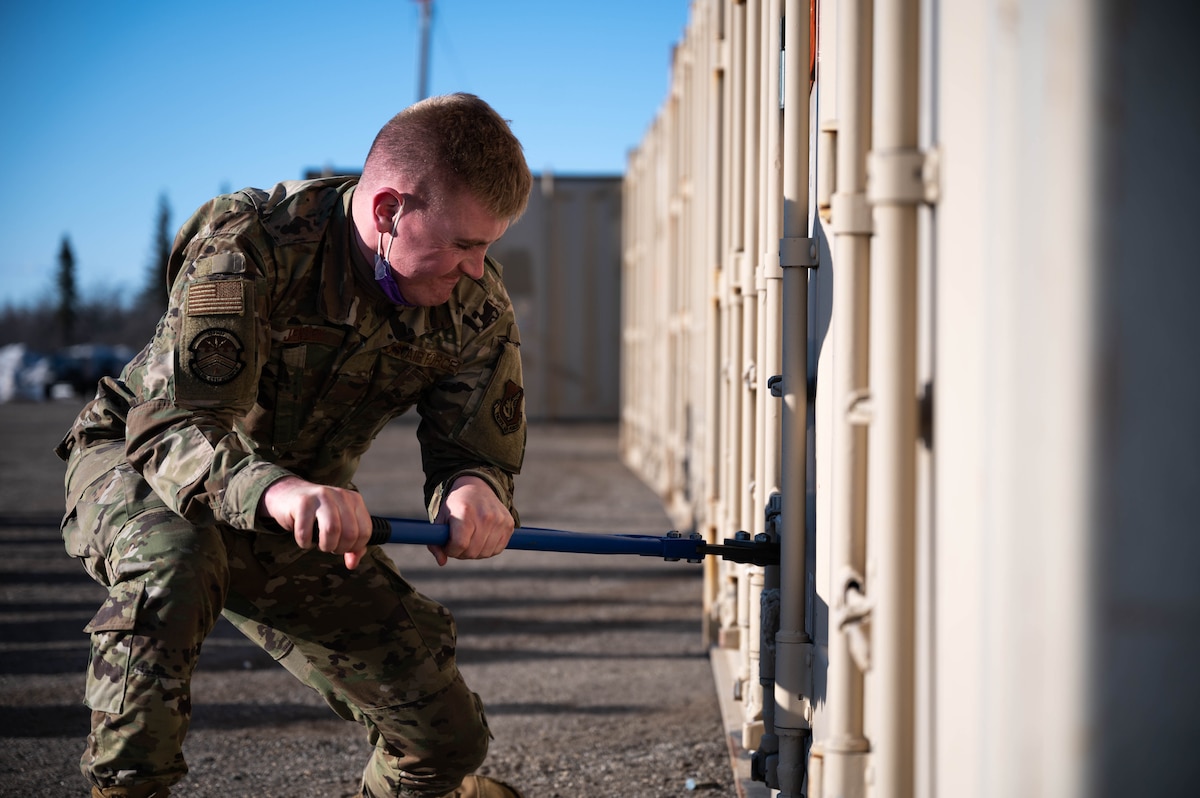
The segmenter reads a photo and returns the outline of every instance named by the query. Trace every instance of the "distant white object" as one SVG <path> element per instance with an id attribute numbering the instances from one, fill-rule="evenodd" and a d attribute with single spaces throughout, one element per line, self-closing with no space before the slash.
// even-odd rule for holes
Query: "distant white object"
<path id="1" fill-rule="evenodd" d="M 44 401 L 47 397 L 47 387 L 54 377 L 49 358 L 31 351 L 22 343 L 15 343 L 0 347 L 0 403 L 22 400 L 27 401 Z"/>

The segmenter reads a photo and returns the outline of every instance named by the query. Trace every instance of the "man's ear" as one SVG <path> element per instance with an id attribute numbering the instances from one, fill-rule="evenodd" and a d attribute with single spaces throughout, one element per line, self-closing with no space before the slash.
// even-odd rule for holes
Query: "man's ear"
<path id="1" fill-rule="evenodd" d="M 390 189 L 380 188 L 372 197 L 372 216 L 376 231 L 381 234 L 386 233 L 393 234 L 397 218 L 403 207 L 403 198 Z"/>

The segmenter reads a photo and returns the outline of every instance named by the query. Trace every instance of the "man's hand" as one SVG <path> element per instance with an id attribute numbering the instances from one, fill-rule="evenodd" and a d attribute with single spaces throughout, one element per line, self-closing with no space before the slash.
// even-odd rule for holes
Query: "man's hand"
<path id="1" fill-rule="evenodd" d="M 258 514 L 270 517 L 284 529 L 292 531 L 297 545 L 304 549 L 315 545 L 322 551 L 343 555 L 347 568 L 355 569 L 366 549 L 371 532 L 371 519 L 361 495 L 354 491 L 316 484 L 293 476 L 284 478 L 269 486 L 262 496 Z M 319 540 L 313 536 L 315 522 L 319 530 Z"/>
<path id="2" fill-rule="evenodd" d="M 480 559 L 494 556 L 505 549 L 514 530 L 514 519 L 506 506 L 501 502 L 487 482 L 477 477 L 467 475 L 457 479 L 445 494 L 436 522 L 449 524 L 449 540 L 445 546 L 429 546 L 439 565 L 445 565 L 450 557 L 461 559 Z"/>

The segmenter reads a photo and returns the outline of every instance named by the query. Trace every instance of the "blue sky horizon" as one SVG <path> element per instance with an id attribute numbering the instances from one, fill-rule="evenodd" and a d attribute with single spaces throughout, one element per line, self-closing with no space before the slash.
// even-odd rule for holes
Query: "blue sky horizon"
<path id="1" fill-rule="evenodd" d="M 128 299 L 146 285 L 160 196 L 169 203 L 171 234 L 202 203 L 220 192 L 302 178 L 306 169 L 358 169 L 379 126 L 418 97 L 419 4 L 413 0 L 353 0 L 336 8 L 310 0 L 250 4 L 221 0 L 200 4 L 95 4 L 69 0 L 56 4 L 7 4 L 0 12 L 0 102 L 5 110 L 0 147 L 10 187 L 0 202 L 0 307 L 29 305 L 52 298 L 62 239 L 67 236 L 76 259 L 77 283 L 84 298 Z M 500 3 L 483 0 L 433 0 L 429 93 L 467 91 L 483 97 L 511 122 L 535 174 L 622 174 L 629 151 L 637 146 L 667 97 L 672 49 L 685 33 L 689 0 L 613 0 L 600 4 L 540 0 Z"/>

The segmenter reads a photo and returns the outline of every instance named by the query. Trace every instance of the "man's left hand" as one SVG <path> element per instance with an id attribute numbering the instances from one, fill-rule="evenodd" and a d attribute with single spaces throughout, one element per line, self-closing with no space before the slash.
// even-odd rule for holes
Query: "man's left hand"
<path id="1" fill-rule="evenodd" d="M 464 559 L 481 559 L 494 556 L 506 548 L 514 529 L 514 520 L 508 508 L 501 502 L 487 482 L 475 476 L 466 475 L 458 478 L 446 492 L 436 522 L 449 524 L 449 539 L 445 546 L 429 546 L 439 565 L 445 565 L 449 558 Z"/>

